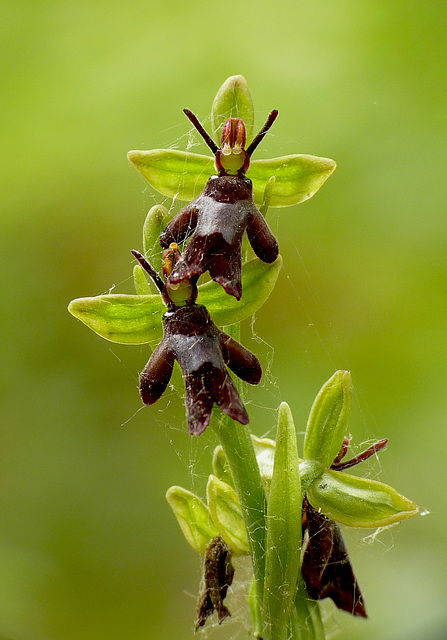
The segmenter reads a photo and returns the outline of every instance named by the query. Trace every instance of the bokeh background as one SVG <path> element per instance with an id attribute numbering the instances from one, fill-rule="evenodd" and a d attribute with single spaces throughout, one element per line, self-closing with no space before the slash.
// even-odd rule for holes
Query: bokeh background
<path id="1" fill-rule="evenodd" d="M 168 486 L 177 483 L 202 493 L 215 442 L 211 433 L 192 441 L 187 437 L 182 403 L 171 389 L 157 406 L 140 411 L 137 376 L 149 356 L 147 347 L 124 347 L 103 341 L 66 313 L 69 299 L 109 291 L 131 292 L 132 247 L 141 249 L 141 228 L 148 208 L 164 199 L 153 192 L 126 160 L 127 150 L 188 145 L 191 129 L 181 110 L 189 106 L 208 124 L 211 102 L 219 86 L 230 75 L 242 73 L 250 83 L 259 127 L 272 107 L 281 114 L 256 157 L 307 153 L 335 158 L 339 168 L 313 199 L 294 208 L 269 211 L 269 222 L 279 238 L 285 266 L 274 294 L 243 332 L 244 343 L 260 355 L 267 373 L 262 388 L 251 392 L 252 429 L 258 435 L 274 435 L 275 410 L 282 398 L 290 403 L 301 432 L 316 391 L 337 368 L 352 370 L 357 397 L 350 426 L 356 451 L 367 440 L 388 436 L 390 447 L 365 472 L 394 486 L 431 513 L 364 540 L 372 531 L 344 531 L 371 619 L 357 620 L 326 606 L 330 629 L 342 639 L 435 640 L 447 633 L 446 537 L 447 369 L 446 80 L 446 5 L 441 2 L 358 0 L 187 2 L 13 0 L 1 2 L 1 266 L 0 298 L 2 307 L 0 486 L 0 640 L 155 640 L 192 639 L 200 559 L 185 542 L 163 497 Z M 211 638 L 248 637 L 237 616 Z"/>

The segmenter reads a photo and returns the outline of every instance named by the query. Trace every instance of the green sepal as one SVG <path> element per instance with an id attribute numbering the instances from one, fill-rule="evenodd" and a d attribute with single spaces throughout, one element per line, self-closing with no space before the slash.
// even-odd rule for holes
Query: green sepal
<path id="1" fill-rule="evenodd" d="M 290 631 L 289 640 L 325 640 L 326 638 L 320 607 L 318 602 L 310 599 L 306 592 L 302 581 L 300 581 L 296 596 L 290 614 Z"/>
<path id="2" fill-rule="evenodd" d="M 294 154 L 266 160 L 255 160 L 251 162 L 247 177 L 251 179 L 253 183 L 255 202 L 261 204 L 268 181 L 273 175 L 276 179 L 271 194 L 270 207 L 280 207 L 291 206 L 302 202 L 312 197 L 320 188 L 336 168 L 336 163 L 331 159 L 302 154 Z"/>
<path id="3" fill-rule="evenodd" d="M 259 466 L 261 477 L 263 481 L 265 490 L 268 494 L 270 490 L 271 481 L 273 473 L 274 462 L 276 447 L 275 441 L 267 438 L 260 439 L 252 434 L 251 437 L 257 461 Z"/>
<path id="4" fill-rule="evenodd" d="M 296 589 L 300 566 L 302 503 L 298 450 L 295 426 L 289 406 L 284 401 L 279 408 L 275 458 L 267 510 L 266 529 L 266 564 L 264 598 L 264 614 L 267 638 L 282 638 L 287 627 L 289 615 Z"/>
<path id="5" fill-rule="evenodd" d="M 68 308 L 70 313 L 103 338 L 113 342 L 124 344 L 156 344 L 162 337 L 162 316 L 167 311 L 160 295 L 141 295 L 107 294 L 94 297 L 79 298 L 72 301 Z M 240 301 L 226 294 L 222 287 L 213 281 L 200 285 L 198 302 L 206 307 L 215 323 L 220 326 L 235 324 L 253 315 L 268 298 L 275 285 L 282 263 L 281 256 L 272 264 L 265 263 L 256 258 L 243 265 L 242 272 L 243 295 Z"/>
<path id="6" fill-rule="evenodd" d="M 267 183 L 264 191 L 262 204 L 260 205 L 259 210 L 265 218 L 271 203 L 272 194 L 276 181 L 276 176 L 271 176 Z"/>
<path id="7" fill-rule="evenodd" d="M 213 157 L 174 149 L 170 150 L 162 149 L 155 149 L 146 151 L 136 150 L 128 152 L 127 156 L 129 160 L 150 184 L 156 190 L 166 196 L 183 201 L 190 201 L 200 194 L 210 176 L 216 173 Z"/>
<path id="8" fill-rule="evenodd" d="M 314 195 L 336 168 L 336 164 L 332 159 L 296 154 L 265 160 L 253 160 L 246 175 L 253 181 L 254 199 L 258 205 L 262 205 L 267 184 L 272 175 L 276 178 L 271 194 L 270 207 L 281 207 L 290 206 L 305 201 Z M 147 151 L 130 151 L 127 158 L 155 189 L 164 195 L 180 200 L 191 201 L 201 193 L 209 177 L 215 173 L 214 161 L 211 157 L 178 150 L 155 149 Z"/>
<path id="9" fill-rule="evenodd" d="M 219 89 L 213 102 L 211 113 L 211 122 L 213 134 L 216 141 L 220 144 L 221 135 L 224 123 L 229 118 L 241 118 L 244 122 L 246 130 L 247 141 L 251 141 L 253 135 L 254 119 L 254 112 L 252 98 L 245 78 L 241 75 L 236 75 L 228 78 Z"/>
<path id="10" fill-rule="evenodd" d="M 316 397 L 309 416 L 304 441 L 304 457 L 308 460 L 317 460 L 326 467 L 330 467 L 340 450 L 347 428 L 351 408 L 353 389 L 351 373 L 347 371 L 337 371 L 323 386 Z"/>
<path id="11" fill-rule="evenodd" d="M 211 540 L 218 535 L 218 530 L 213 522 L 209 509 L 196 495 L 181 487 L 177 486 L 171 486 L 166 493 L 166 498 L 175 516 L 188 543 L 198 552 L 204 554 Z"/>
<path id="12" fill-rule="evenodd" d="M 320 478 L 311 484 L 307 492 L 307 496 L 312 506 L 331 519 L 346 525 L 355 527 L 370 528 L 385 526 L 397 523 L 418 513 L 418 508 L 416 504 L 400 494 L 390 486 L 373 480 L 357 477 L 341 472 L 326 470 Z"/>
<path id="13" fill-rule="evenodd" d="M 235 555 L 250 555 L 250 549 L 247 534 L 238 496 L 232 487 L 213 475 L 210 475 L 208 480 L 207 489 L 207 498 L 209 509 L 215 524 L 225 542 L 231 547 L 232 551 Z"/>
<path id="14" fill-rule="evenodd" d="M 282 265 L 282 257 L 279 255 L 276 261 L 270 264 L 263 262 L 256 257 L 242 265 L 242 283 L 243 293 L 240 302 L 233 297 L 226 294 L 221 286 L 212 281 L 199 286 L 199 294 L 198 303 L 203 304 L 208 310 L 214 322 L 219 326 L 228 326 L 242 321 L 252 316 L 267 300 L 274 288 Z"/>
<path id="15" fill-rule="evenodd" d="M 71 314 L 100 336 L 112 342 L 123 344 L 132 344 L 136 345 L 147 343 L 154 344 L 160 341 L 162 334 L 162 316 L 166 312 L 166 308 L 159 294 L 145 295 L 107 294 L 94 297 L 88 297 L 75 299 L 69 304 L 68 309 Z"/>
<path id="16" fill-rule="evenodd" d="M 212 463 L 214 475 L 220 480 L 224 482 L 234 488 L 234 481 L 231 472 L 229 464 L 222 446 L 218 445 L 214 450 Z"/>
<path id="17" fill-rule="evenodd" d="M 149 211 L 146 217 L 143 227 L 143 247 L 144 253 L 150 263 L 159 274 L 161 273 L 162 261 L 162 255 L 163 251 L 160 244 L 160 236 L 173 217 L 174 214 L 168 211 L 166 207 L 162 205 L 154 205 Z"/>
<path id="18" fill-rule="evenodd" d="M 151 295 L 152 291 L 151 287 L 147 279 L 146 274 L 141 265 L 138 264 L 133 267 L 133 277 L 135 289 L 137 295 Z"/>

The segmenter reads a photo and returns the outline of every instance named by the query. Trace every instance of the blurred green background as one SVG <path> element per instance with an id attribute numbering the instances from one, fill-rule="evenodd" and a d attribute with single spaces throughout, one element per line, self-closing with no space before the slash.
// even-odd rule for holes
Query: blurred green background
<path id="1" fill-rule="evenodd" d="M 131 292 L 132 248 L 141 249 L 141 228 L 148 208 L 164 199 L 153 192 L 126 160 L 127 150 L 174 146 L 186 149 L 191 128 L 181 110 L 189 106 L 209 125 L 209 112 L 216 90 L 229 75 L 245 74 L 253 95 L 259 128 L 272 108 L 279 108 L 280 116 L 255 157 L 303 153 L 332 157 L 339 163 L 337 171 L 313 199 L 295 208 L 269 211 L 269 223 L 279 238 L 285 266 L 274 294 L 251 325 L 244 327 L 244 343 L 260 355 L 267 374 L 261 387 L 251 393 L 252 430 L 258 435 L 273 435 L 276 408 L 282 399 L 289 401 L 301 432 L 317 389 L 339 367 L 352 370 L 357 400 L 351 425 L 355 447 L 372 438 L 389 437 L 389 449 L 369 465 L 369 475 L 391 484 L 431 513 L 381 533 L 372 545 L 363 541 L 372 531 L 344 531 L 371 619 L 357 621 L 328 605 L 329 628 L 343 639 L 439 639 L 447 633 L 446 530 L 447 367 L 446 82 L 447 7 L 443 2 L 351 0 L 214 2 L 140 2 L 14 0 L 1 3 L 1 201 L 2 313 L 0 488 L 0 640 L 157 640 L 192 639 L 200 559 L 186 544 L 164 499 L 165 490 L 174 483 L 202 492 L 215 441 L 210 433 L 192 441 L 187 434 L 182 403 L 171 390 L 156 406 L 139 411 L 138 374 L 149 356 L 148 349 L 108 344 L 72 318 L 65 309 L 71 298 L 105 292 L 115 284 L 116 291 Z M 210 638 L 249 637 L 236 618 Z"/>

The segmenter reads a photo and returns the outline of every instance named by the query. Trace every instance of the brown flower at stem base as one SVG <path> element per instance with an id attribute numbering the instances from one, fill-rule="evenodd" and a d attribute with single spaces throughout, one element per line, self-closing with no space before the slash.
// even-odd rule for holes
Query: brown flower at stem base
<path id="1" fill-rule="evenodd" d="M 351 565 L 348 553 L 340 528 L 337 523 L 315 509 L 305 496 L 303 503 L 303 516 L 302 521 L 303 543 L 304 548 L 301 571 L 303 580 L 309 597 L 315 600 L 323 599 L 327 597 L 331 598 L 337 607 L 355 616 L 368 617 L 366 611 L 362 594 Z M 330 469 L 341 472 L 359 464 L 386 447 L 388 440 L 383 438 L 358 455 L 347 461 L 342 462 L 349 448 L 349 439 L 345 437 L 340 451 Z"/>
<path id="2" fill-rule="evenodd" d="M 309 597 L 315 600 L 319 600 L 328 597 L 332 599 L 337 608 L 348 612 L 355 616 L 367 617 L 362 594 L 352 568 L 346 546 L 339 527 L 337 523 L 320 513 L 312 507 L 306 497 L 303 503 L 303 538 L 305 545 L 302 567 L 302 575 Z"/>

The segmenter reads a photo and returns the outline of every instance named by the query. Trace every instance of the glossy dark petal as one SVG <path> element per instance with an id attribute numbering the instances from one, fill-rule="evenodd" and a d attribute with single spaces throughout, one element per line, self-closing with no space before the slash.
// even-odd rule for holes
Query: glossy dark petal
<path id="1" fill-rule="evenodd" d="M 258 258 L 267 263 L 272 263 L 277 259 L 279 252 L 278 242 L 270 230 L 264 218 L 260 212 L 257 210 L 251 212 L 248 226 L 247 227 L 247 234 L 251 245 Z"/>
<path id="2" fill-rule="evenodd" d="M 221 332 L 222 344 L 222 348 L 224 359 L 228 367 L 242 380 L 251 384 L 258 384 L 262 376 L 262 369 L 257 357 L 242 345 L 226 334 Z"/>
<path id="3" fill-rule="evenodd" d="M 278 254 L 278 246 L 265 221 L 253 202 L 253 189 L 250 179 L 233 176 L 213 176 L 208 182 L 202 194 L 176 216 L 162 235 L 161 240 L 162 246 L 166 246 L 172 241 L 180 241 L 185 234 L 176 233 L 180 229 L 192 229 L 190 219 L 192 210 L 197 216 L 196 223 L 190 241 L 170 277 L 170 282 L 175 284 L 193 276 L 198 276 L 207 271 L 215 281 L 222 285 L 226 292 L 240 300 L 242 291 L 241 276 L 242 260 L 241 256 L 243 235 L 246 229 L 255 252 L 260 259 L 267 262 L 273 262 Z"/>
<path id="4" fill-rule="evenodd" d="M 185 400 L 188 416 L 189 431 L 191 435 L 200 435 L 209 425 L 213 406 L 215 402 L 222 411 L 242 424 L 246 424 L 250 421 L 247 412 L 240 398 L 238 391 L 226 370 L 218 368 L 206 361 L 191 375 L 185 377 L 185 389 L 186 393 Z"/>
<path id="5" fill-rule="evenodd" d="M 164 338 L 154 351 L 146 366 L 140 375 L 140 392 L 143 402 L 148 405 L 155 403 L 162 395 L 166 389 L 171 377 L 174 363 L 174 354 L 168 350 L 168 341 Z"/>
<path id="6" fill-rule="evenodd" d="M 318 512 L 305 499 L 303 506 L 303 539 L 306 545 L 304 550 L 302 566 L 302 576 L 309 596 L 316 601 L 327 597 L 331 598 L 337 607 L 355 616 L 367 617 L 362 594 L 351 565 L 348 554 L 340 529 L 336 523 Z"/>
<path id="7" fill-rule="evenodd" d="M 191 203 L 177 214 L 162 233 L 160 237 L 160 243 L 163 248 L 168 248 L 171 243 L 175 242 L 179 244 L 183 243 L 193 232 L 197 224 L 197 208 Z"/>
<path id="8" fill-rule="evenodd" d="M 259 362 L 255 356 L 241 345 L 219 330 L 213 322 L 205 307 L 193 304 L 182 307 L 164 314 L 163 319 L 164 338 L 153 354 L 140 378 L 140 388 L 143 401 L 147 404 L 151 404 L 157 400 L 165 390 L 171 376 L 174 359 L 178 360 L 185 383 L 185 401 L 188 419 L 189 432 L 194 435 L 200 435 L 209 425 L 214 404 L 233 419 L 245 425 L 250 421 L 237 389 L 226 368 L 226 361 L 234 372 L 244 380 L 256 385 L 261 378 L 262 372 Z"/>

